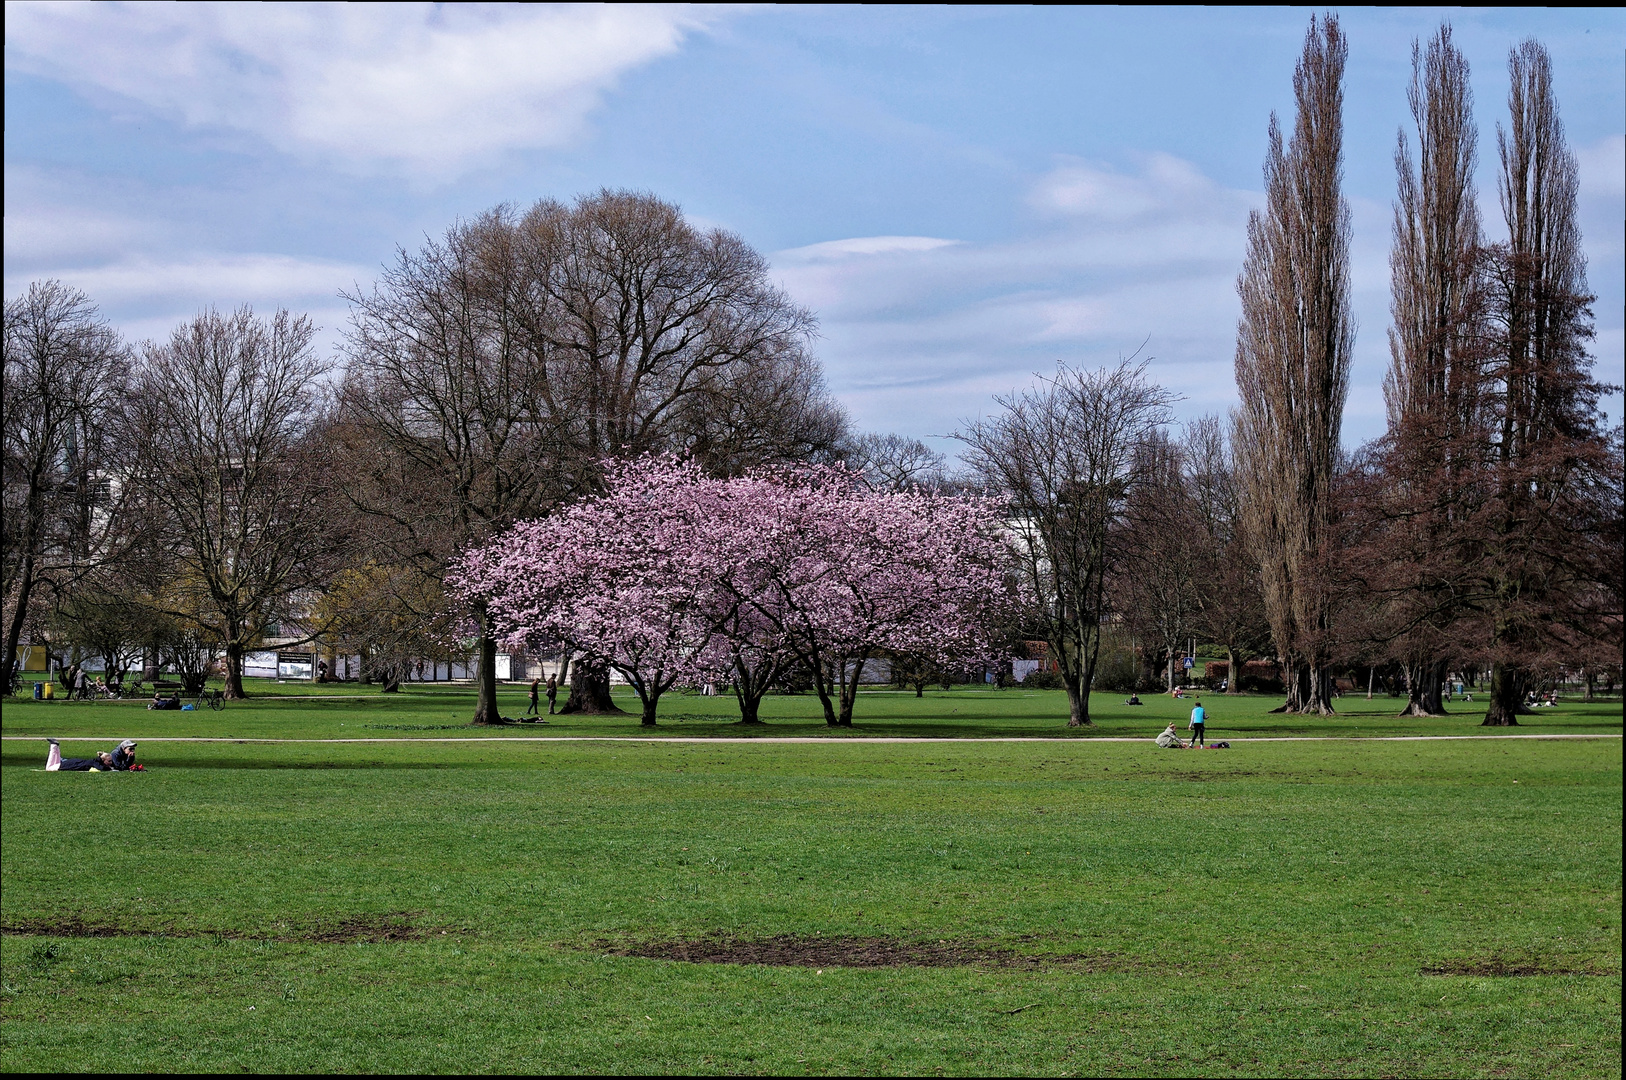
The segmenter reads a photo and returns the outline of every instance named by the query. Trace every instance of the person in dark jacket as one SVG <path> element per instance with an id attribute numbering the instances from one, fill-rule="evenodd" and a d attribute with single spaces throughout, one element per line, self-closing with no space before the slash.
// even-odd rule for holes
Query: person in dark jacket
<path id="1" fill-rule="evenodd" d="M 90 758 L 62 758 L 58 739 L 50 738 L 46 771 L 128 771 L 135 767 L 136 741 L 124 739 L 113 752 L 99 752 Z"/>
<path id="2" fill-rule="evenodd" d="M 111 753 L 99 751 L 93 758 L 62 758 L 58 739 L 48 739 L 50 746 L 45 771 L 100 771 L 107 772 L 116 771 Z"/>

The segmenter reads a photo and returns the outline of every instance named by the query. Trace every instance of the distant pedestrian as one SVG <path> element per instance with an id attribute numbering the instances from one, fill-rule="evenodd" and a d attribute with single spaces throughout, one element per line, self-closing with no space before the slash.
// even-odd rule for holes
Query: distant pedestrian
<path id="1" fill-rule="evenodd" d="M 549 674 L 546 684 L 546 696 L 549 703 L 549 715 L 555 714 L 555 703 L 558 690 L 558 673 Z M 533 702 L 534 700 L 534 688 L 533 690 Z"/>
<path id="2" fill-rule="evenodd" d="M 1202 747 L 1204 738 L 1205 712 L 1199 698 L 1194 703 L 1189 723 L 1189 729 L 1194 733 L 1190 745 L 1194 747 Z"/>
<path id="3" fill-rule="evenodd" d="M 525 715 L 530 715 L 534 713 L 540 716 L 539 709 L 539 695 L 540 677 L 536 677 L 531 680 L 529 687 L 529 700 L 527 709 Z"/>

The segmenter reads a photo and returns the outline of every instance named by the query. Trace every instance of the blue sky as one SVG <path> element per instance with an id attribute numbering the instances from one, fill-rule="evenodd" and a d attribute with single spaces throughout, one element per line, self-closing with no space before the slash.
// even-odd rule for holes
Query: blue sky
<path id="1" fill-rule="evenodd" d="M 284 305 L 313 314 L 334 348 L 346 323 L 338 289 L 367 283 L 393 251 L 491 206 L 615 187 L 646 189 L 681 204 L 694 221 L 733 228 L 769 257 L 783 286 L 819 316 L 826 377 L 861 428 L 940 437 L 1057 361 L 1096 366 L 1145 346 L 1158 377 L 1184 395 L 1183 415 L 1223 410 L 1233 401 L 1234 286 L 1249 208 L 1257 206 L 1268 113 L 1292 114 L 1291 75 L 1310 9 L 725 8 L 6 4 L 5 293 L 50 275 L 83 287 L 132 338 L 157 336 L 204 305 Z M 1507 49 L 1529 35 L 1550 47 L 1563 118 L 1582 167 L 1582 218 L 1597 304 L 1599 375 L 1623 382 L 1626 239 L 1626 18 L 1619 10 L 1360 10 L 1343 15 L 1351 50 L 1346 93 L 1346 190 L 1354 215 L 1357 358 L 1344 435 L 1350 444 L 1380 433 L 1388 316 L 1387 265 L 1395 131 L 1403 123 L 1411 41 L 1449 18 L 1473 68 L 1485 223 L 1495 238 L 1495 123 L 1505 115 Z"/>

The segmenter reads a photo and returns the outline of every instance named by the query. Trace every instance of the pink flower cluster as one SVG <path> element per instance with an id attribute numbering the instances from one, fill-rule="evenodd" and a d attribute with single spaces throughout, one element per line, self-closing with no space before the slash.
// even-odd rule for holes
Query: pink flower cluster
<path id="1" fill-rule="evenodd" d="M 745 707 L 786 663 L 799 663 L 814 673 L 829 717 L 832 694 L 863 661 L 881 652 L 914 653 L 947 665 L 989 655 L 991 631 L 1009 608 L 1007 553 L 992 504 L 976 497 L 874 492 L 841 468 L 803 467 L 717 480 L 678 458 L 652 456 L 609 466 L 605 493 L 549 518 L 522 523 L 464 556 L 448 583 L 467 600 L 483 600 L 501 640 L 534 651 L 573 650 L 618 669 L 639 694 L 649 723 L 660 694 L 677 683 L 733 682 Z"/>

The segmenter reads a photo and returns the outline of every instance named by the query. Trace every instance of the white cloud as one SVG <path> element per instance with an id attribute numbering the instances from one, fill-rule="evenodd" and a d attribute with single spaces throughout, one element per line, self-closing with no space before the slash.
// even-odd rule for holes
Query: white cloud
<path id="1" fill-rule="evenodd" d="M 6 4 L 6 66 L 63 81 L 77 88 L 123 95 L 193 125 L 243 129 L 286 151 L 321 154 L 354 169 L 387 167 L 446 180 L 512 149 L 560 147 L 579 137 L 589 114 L 625 72 L 678 49 L 685 36 L 720 17 L 713 12 L 674 7 L 391 4 L 76 4 L 23 2 Z"/>
<path id="2" fill-rule="evenodd" d="M 833 387 L 864 427 L 941 435 L 990 407 L 992 394 L 1009 392 L 1060 360 L 1087 365 L 1111 362 L 1146 343 L 1160 378 L 1186 396 L 1192 413 L 1223 409 L 1231 397 L 1231 355 L 1237 307 L 1233 282 L 1243 254 L 1247 214 L 1258 196 L 1222 188 L 1180 159 L 1161 154 L 1146 156 L 1131 173 L 1069 159 L 1033 182 L 1025 198 L 1035 215 L 1024 237 L 1001 242 L 966 242 L 934 237 L 866 237 L 821 243 L 776 253 L 773 267 L 790 294 L 820 315 L 823 338 L 819 346 Z"/>
<path id="3" fill-rule="evenodd" d="M 799 262 L 820 262 L 867 256 L 931 251 L 957 244 L 961 241 L 929 237 L 907 236 L 875 236 L 823 242 L 782 252 L 782 257 Z"/>
<path id="4" fill-rule="evenodd" d="M 158 301 L 184 301 L 206 306 L 234 307 L 243 302 L 297 305 L 300 301 L 318 298 L 326 302 L 335 299 L 340 289 L 371 277 L 371 270 L 346 264 L 281 255 L 252 253 L 231 255 L 209 254 L 161 260 L 136 257 L 90 267 L 29 272 L 28 280 L 55 278 L 81 289 L 100 303 L 121 306 Z M 7 277 L 6 292 L 14 294 L 26 284 Z"/>

